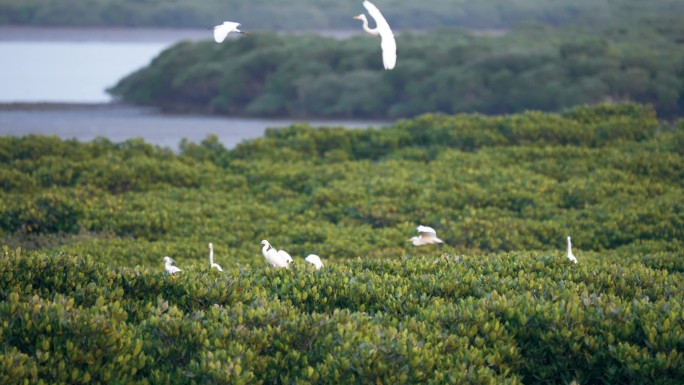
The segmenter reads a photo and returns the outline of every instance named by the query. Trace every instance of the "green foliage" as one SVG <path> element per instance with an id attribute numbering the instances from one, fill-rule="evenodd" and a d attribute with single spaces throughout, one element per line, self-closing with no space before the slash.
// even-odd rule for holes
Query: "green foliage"
<path id="1" fill-rule="evenodd" d="M 568 27 L 556 29 L 539 25 L 524 25 L 498 37 L 474 35 L 461 30 L 443 30 L 397 35 L 398 65 L 392 72 L 383 70 L 377 39 L 361 36 L 345 40 L 303 35 L 279 35 L 266 32 L 217 44 L 213 42 L 183 42 L 165 51 L 148 66 L 123 79 L 109 91 L 115 96 L 132 103 L 155 105 L 167 109 L 237 115 L 265 116 L 398 118 L 436 112 L 448 113 L 473 112 L 488 114 L 518 113 L 528 110 L 558 111 L 579 105 L 631 101 L 653 105 L 662 118 L 682 117 L 684 102 L 684 48 L 681 38 L 684 31 L 679 20 L 662 17 L 653 22 L 649 19 L 621 21 L 595 27 Z M 603 127 L 604 136 L 620 128 Z"/>
<path id="2" fill-rule="evenodd" d="M 71 26 L 118 26 L 207 27 L 207 21 L 218 23 L 224 20 L 218 15 L 231 15 L 231 20 L 241 20 L 252 28 L 301 30 L 320 29 L 349 29 L 355 23 L 349 18 L 364 11 L 360 0 L 331 2 L 322 0 L 283 0 L 278 4 L 267 2 L 246 2 L 235 0 L 205 0 L 200 2 L 185 0 L 161 1 L 111 0 L 93 0 L 85 2 L 78 0 L 0 0 L 0 24 L 15 24 Z M 418 4 L 407 0 L 379 1 L 375 1 L 394 27 L 416 29 L 456 25 L 475 28 L 505 28 L 525 22 L 542 22 L 552 24 L 576 23 L 578 19 L 594 24 L 602 23 L 613 17 L 622 17 L 636 13 L 643 15 L 669 13 L 675 15 L 682 10 L 681 2 L 674 0 L 658 0 L 645 3 L 633 0 L 586 0 L 560 1 L 528 0 L 524 2 L 513 2 L 502 0 L 491 0 L 485 3 L 473 0 L 427 0 Z"/>
<path id="3" fill-rule="evenodd" d="M 394 259 L 359 259 L 343 264 L 330 263 L 318 272 L 296 260 L 289 271 L 268 267 L 229 268 L 223 272 L 190 266 L 180 275 L 168 276 L 156 269 L 107 266 L 87 259 L 59 254 L 24 253 L 5 248 L 0 258 L 0 343 L 3 352 L 0 376 L 5 382 L 23 380 L 31 383 L 156 382 L 188 384 L 214 382 L 249 383 L 441 383 L 514 384 L 548 382 L 557 383 L 678 383 L 684 374 L 683 275 L 632 264 L 609 262 L 601 255 L 581 255 L 582 262 L 574 266 L 562 257 L 536 253 L 518 253 L 465 257 L 450 256 Z"/>
<path id="4" fill-rule="evenodd" d="M 115 144 L 101 138 L 85 143 L 40 136 L 0 137 L 0 230 L 5 246 L 0 254 L 0 381 L 4 383 L 179 383 L 463 383 L 486 384 L 559 383 L 640 383 L 679 384 L 684 376 L 684 259 L 682 253 L 684 197 L 684 124 L 658 122 L 653 107 L 629 104 L 574 107 L 559 114 L 535 112 L 499 117 L 429 114 L 382 129 L 352 130 L 294 125 L 228 150 L 213 135 L 198 144 L 182 141 L 180 154 L 136 140 Z M 290 270 L 268 267 L 260 252 L 262 238 L 295 256 Z M 434 226 L 447 244 L 414 249 L 408 241 L 418 223 Z M 166 254 L 176 259 L 183 272 L 172 276 L 163 273 L 161 258 Z M 207 242 L 212 242 L 223 273 L 207 268 Z M 302 260 L 309 252 L 321 255 L 326 267 L 316 271 Z M 565 258 L 565 238 L 572 234 L 578 265 Z"/>
<path id="5" fill-rule="evenodd" d="M 313 128 L 303 124 L 266 132 L 266 136 L 227 150 L 212 136 L 197 144 L 184 141 L 179 154 L 135 140 L 114 144 L 102 138 L 86 144 L 38 136 L 0 138 L 0 175 L 8 175 L 0 193 L 0 234 L 3 243 L 26 248 L 88 255 L 117 264 L 158 265 L 161 257 L 168 254 L 180 261 L 205 261 L 208 241 L 217 245 L 217 260 L 262 265 L 259 241 L 264 238 L 298 256 L 314 253 L 336 260 L 404 255 L 414 250 L 408 241 L 418 223 L 435 226 L 447 244 L 441 250 L 452 254 L 523 250 L 561 249 L 566 235 L 573 235 L 580 250 L 632 250 L 639 254 L 677 251 L 681 247 L 683 199 L 682 124 L 659 123 L 651 107 L 633 104 L 573 108 L 560 114 L 535 112 L 499 117 L 429 114 L 382 129 Z M 681 262 L 660 263 L 655 257 L 649 266 L 682 271 Z"/>

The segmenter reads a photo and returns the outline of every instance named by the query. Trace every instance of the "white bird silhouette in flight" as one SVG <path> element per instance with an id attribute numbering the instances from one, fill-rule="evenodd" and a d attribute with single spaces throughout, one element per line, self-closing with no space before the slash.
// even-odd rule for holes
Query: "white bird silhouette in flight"
<path id="1" fill-rule="evenodd" d="M 417 231 L 419 234 L 419 236 L 413 236 L 410 240 L 414 246 L 419 246 L 438 243 L 443 243 L 443 241 L 436 236 L 436 232 L 433 228 L 426 226 L 420 225 L 417 227 Z"/>
<path id="2" fill-rule="evenodd" d="M 249 35 L 249 32 L 242 31 L 237 28 L 242 24 L 235 22 L 226 21 L 221 24 L 217 25 L 213 29 L 214 39 L 218 44 L 224 41 L 226 37 L 229 33 L 234 32 L 240 33 L 245 35 Z"/>
<path id="3" fill-rule="evenodd" d="M 392 70 L 395 66 L 397 57 L 396 52 L 396 42 L 392 31 L 389 25 L 377 7 L 369 1 L 365 0 L 363 4 L 376 23 L 376 28 L 372 29 L 368 27 L 368 19 L 364 13 L 354 17 L 354 19 L 361 20 L 363 23 L 363 29 L 370 34 L 382 37 L 381 38 L 381 46 L 383 57 L 383 65 L 386 70 Z"/>

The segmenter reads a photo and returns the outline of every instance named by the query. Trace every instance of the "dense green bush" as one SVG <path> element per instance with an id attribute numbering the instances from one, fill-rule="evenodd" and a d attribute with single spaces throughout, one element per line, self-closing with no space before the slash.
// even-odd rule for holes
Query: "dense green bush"
<path id="1" fill-rule="evenodd" d="M 330 263 L 318 272 L 296 260 L 291 270 L 275 270 L 271 267 L 231 268 L 222 273 L 190 265 L 180 275 L 166 276 L 157 269 L 107 266 L 89 259 L 61 255 L 27 254 L 6 248 L 0 256 L 0 344 L 3 352 L 0 379 L 33 383 L 156 382 L 188 384 L 214 382 L 249 383 L 476 383 L 480 384 L 565 383 L 679 383 L 684 373 L 683 275 L 641 266 L 610 263 L 601 256 L 580 255 L 581 262 L 574 266 L 561 255 L 518 253 L 465 257 L 450 256 L 394 259 L 361 259 L 342 264 Z"/>
<path id="2" fill-rule="evenodd" d="M 650 253 L 679 250 L 684 225 L 682 192 L 683 168 L 681 123 L 660 124 L 651 107 L 629 104 L 613 106 L 579 107 L 556 114 L 535 112 L 499 117 L 429 114 L 382 129 L 313 128 L 302 124 L 279 130 L 268 130 L 266 136 L 227 150 L 213 136 L 197 144 L 184 141 L 179 154 L 135 140 L 114 144 L 104 139 L 82 144 L 50 137 L 2 138 L 0 174 L 9 176 L 0 194 L 0 230 L 4 243 L 25 248 L 67 252 L 110 260 L 114 264 L 157 264 L 166 253 L 181 261 L 205 260 L 208 242 L 215 243 L 219 260 L 262 264 L 259 241 L 264 238 L 296 255 L 315 253 L 336 260 L 404 255 L 414 250 L 407 241 L 418 223 L 434 226 L 447 243 L 441 250 L 453 254 L 497 251 L 562 249 L 566 235 L 573 235 L 578 249 L 599 251 L 630 248 Z M 680 262 L 661 266 L 681 270 Z"/>
<path id="3" fill-rule="evenodd" d="M 682 242 L 684 225 L 684 124 L 659 122 L 652 107 L 633 104 L 573 108 L 558 114 L 535 112 L 499 117 L 429 114 L 382 129 L 352 130 L 294 125 L 226 150 L 214 136 L 197 143 L 182 141 L 180 154 L 135 140 L 116 144 L 102 138 L 86 143 L 41 136 L 0 137 L 0 243 L 7 244 L 0 254 L 0 381 L 4 383 L 182 383 L 464 383 L 487 384 L 560 383 L 642 383 L 679 384 L 684 376 L 684 263 Z M 295 256 L 291 270 L 269 268 L 260 252 L 262 238 Z M 434 226 L 447 244 L 416 249 L 408 241 L 418 223 Z M 162 256 L 173 256 L 183 271 L 173 277 L 163 273 Z M 302 260 L 309 252 L 321 255 L 326 268 L 316 271 Z M 572 264 L 565 258 L 565 237 L 571 234 L 579 264 Z M 225 271 L 208 270 L 207 242 L 215 243 L 215 259 Z"/>

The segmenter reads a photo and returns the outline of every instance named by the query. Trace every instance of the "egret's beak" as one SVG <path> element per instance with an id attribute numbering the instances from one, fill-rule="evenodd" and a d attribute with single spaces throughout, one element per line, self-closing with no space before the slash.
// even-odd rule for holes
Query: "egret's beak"
<path id="1" fill-rule="evenodd" d="M 354 19 L 360 20 L 360 15 L 356 15 L 358 16 L 353 16 L 353 20 Z"/>
<path id="2" fill-rule="evenodd" d="M 239 31 L 240 33 L 244 35 L 248 35 L 248 36 L 252 34 L 249 32 L 243 31 Z"/>

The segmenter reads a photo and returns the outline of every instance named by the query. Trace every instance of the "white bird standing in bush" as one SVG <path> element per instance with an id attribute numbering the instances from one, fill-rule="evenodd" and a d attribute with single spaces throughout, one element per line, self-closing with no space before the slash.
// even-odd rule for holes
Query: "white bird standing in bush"
<path id="1" fill-rule="evenodd" d="M 290 263 L 292 262 L 292 257 L 288 253 L 283 250 L 277 250 L 271 246 L 267 240 L 262 240 L 260 244 L 264 245 L 262 249 L 262 253 L 266 259 L 272 266 L 277 267 L 283 267 L 288 268 Z"/>
<path id="2" fill-rule="evenodd" d="M 305 259 L 306 262 L 313 264 L 316 268 L 317 270 L 323 267 L 323 264 L 319 256 L 314 254 L 309 254 Z"/>
<path id="3" fill-rule="evenodd" d="M 569 236 L 567 236 L 567 258 L 574 263 L 577 263 L 577 260 L 575 256 L 573 255 L 572 250 L 571 241 L 571 237 Z"/>
<path id="4" fill-rule="evenodd" d="M 364 1 L 363 4 L 376 23 L 376 28 L 373 29 L 369 28 L 367 18 L 364 13 L 354 17 L 354 19 L 361 20 L 363 23 L 363 29 L 370 34 L 375 35 L 380 35 L 381 39 L 381 46 L 383 57 L 383 65 L 386 70 L 390 70 L 395 67 L 397 55 L 396 54 L 396 42 L 392 30 L 384 17 L 376 6 L 369 1 Z"/>
<path id="5" fill-rule="evenodd" d="M 210 268 L 215 268 L 220 271 L 222 272 L 223 270 L 219 264 L 215 263 L 214 264 L 213 255 L 213 244 L 211 243 L 208 244 L 209 248 L 210 252 L 209 251 Z"/>
<path id="6" fill-rule="evenodd" d="M 417 227 L 417 231 L 419 234 L 419 236 L 413 236 L 410 240 L 414 246 L 419 246 L 438 243 L 443 243 L 443 241 L 436 236 L 436 232 L 433 228 L 426 226 L 420 225 Z"/>
<path id="7" fill-rule="evenodd" d="M 172 264 L 176 261 L 167 256 L 166 255 L 163 259 L 165 264 L 165 271 L 170 274 L 172 275 L 178 272 L 181 272 L 182 270 Z"/>
<path id="8" fill-rule="evenodd" d="M 220 43 L 224 41 L 227 35 L 231 32 L 235 32 L 247 35 L 250 33 L 239 30 L 240 23 L 226 21 L 221 24 L 214 27 L 213 31 L 214 35 L 214 38 L 217 43 Z"/>

